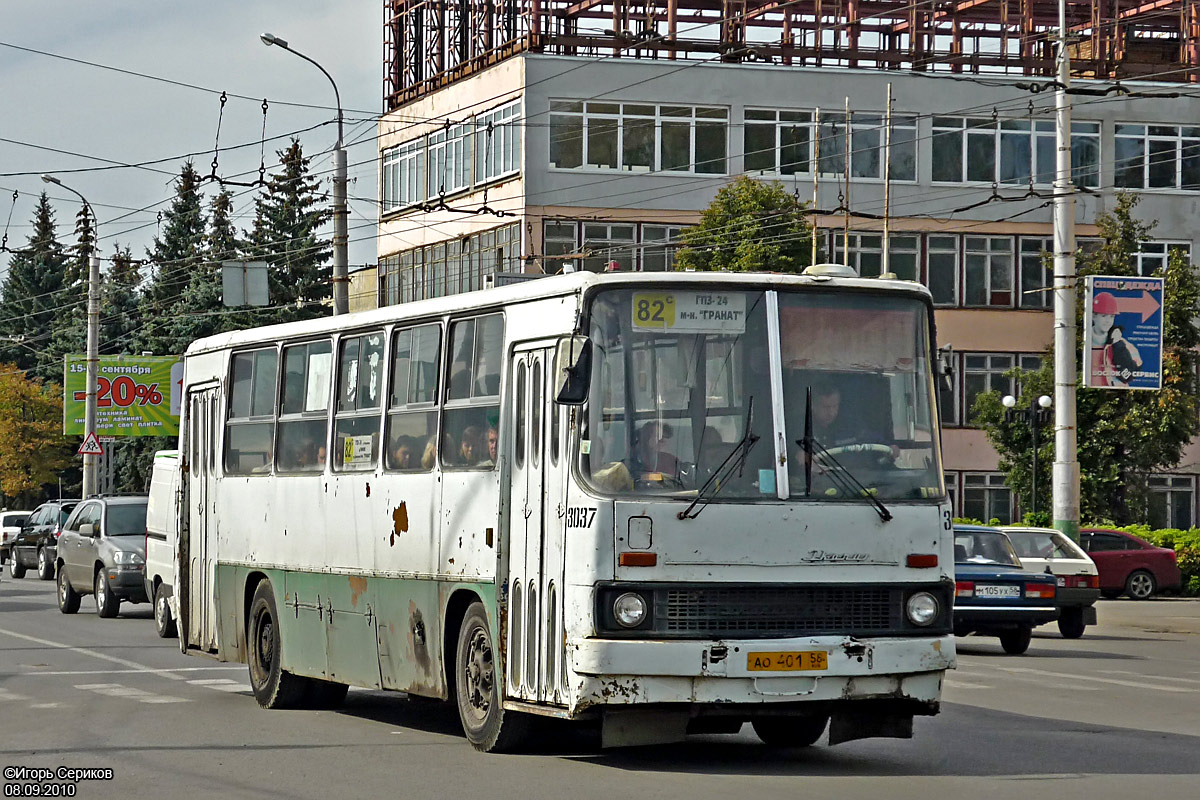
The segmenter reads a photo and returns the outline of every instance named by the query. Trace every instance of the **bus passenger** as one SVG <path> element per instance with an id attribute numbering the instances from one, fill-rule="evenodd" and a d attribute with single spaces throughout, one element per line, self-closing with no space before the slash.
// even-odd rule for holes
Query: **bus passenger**
<path id="1" fill-rule="evenodd" d="M 392 452 L 392 462 L 389 466 L 393 469 L 406 470 L 415 468 L 415 455 L 413 443 L 408 437 L 401 436 L 396 439 Z"/>
<path id="2" fill-rule="evenodd" d="M 671 452 L 672 448 L 670 441 L 675 433 L 670 425 L 662 421 L 654 420 L 644 424 L 638 433 L 634 444 L 636 465 L 641 473 L 660 473 L 672 476 L 678 475 L 679 465 L 676 456 Z"/>
<path id="3" fill-rule="evenodd" d="M 485 437 L 486 451 L 486 457 L 476 465 L 489 468 L 495 466 L 497 462 L 498 438 L 498 429 L 493 425 L 490 424 Z"/>
<path id="4" fill-rule="evenodd" d="M 476 466 L 482 451 L 480 444 L 480 429 L 475 426 L 469 426 L 463 430 L 460 440 L 458 454 L 459 464 L 465 466 Z"/>
<path id="5" fill-rule="evenodd" d="M 431 470 L 436 462 L 437 442 L 436 434 L 429 438 L 421 458 L 421 467 L 425 470 Z"/>

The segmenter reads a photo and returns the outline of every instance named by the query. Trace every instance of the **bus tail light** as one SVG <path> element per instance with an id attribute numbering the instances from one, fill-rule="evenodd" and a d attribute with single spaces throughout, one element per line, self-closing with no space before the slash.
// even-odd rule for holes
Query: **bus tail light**
<path id="1" fill-rule="evenodd" d="M 913 568 L 932 568 L 938 566 L 938 558 L 937 554 L 909 554 L 906 560 L 907 566 Z"/>
<path id="2" fill-rule="evenodd" d="M 975 591 L 974 583 L 969 581 L 957 581 L 955 585 L 955 597 L 974 597 Z"/>
<path id="3" fill-rule="evenodd" d="M 1056 592 L 1056 588 L 1054 584 L 1032 583 L 1027 583 L 1025 587 L 1025 596 L 1029 598 L 1054 599 Z"/>
<path id="4" fill-rule="evenodd" d="M 627 567 L 652 567 L 657 565 L 657 554 L 652 552 L 621 552 L 619 556 L 618 562 L 620 566 Z"/>

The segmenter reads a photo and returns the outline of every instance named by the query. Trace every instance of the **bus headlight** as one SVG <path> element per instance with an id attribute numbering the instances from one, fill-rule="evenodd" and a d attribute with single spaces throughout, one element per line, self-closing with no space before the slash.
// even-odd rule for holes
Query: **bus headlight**
<path id="1" fill-rule="evenodd" d="M 636 628 L 646 619 L 647 611 L 647 603 L 641 595 L 631 592 L 627 592 L 617 597 L 613 604 L 613 615 L 618 624 L 626 628 Z"/>
<path id="2" fill-rule="evenodd" d="M 928 626 L 937 619 L 940 609 L 940 605 L 938 601 L 931 593 L 921 591 L 913 594 L 908 600 L 906 606 L 907 617 L 912 624 L 919 626 Z"/>

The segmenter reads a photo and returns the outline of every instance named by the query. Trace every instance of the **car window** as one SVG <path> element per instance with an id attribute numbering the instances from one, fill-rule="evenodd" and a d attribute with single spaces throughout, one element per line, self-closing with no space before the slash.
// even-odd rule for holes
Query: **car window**
<path id="1" fill-rule="evenodd" d="M 77 504 L 64 504 L 59 507 L 58 520 L 59 525 L 63 524 L 67 519 Z M 53 511 L 48 519 L 53 519 Z"/>
<path id="2" fill-rule="evenodd" d="M 27 521 L 27 525 L 32 527 L 33 526 L 40 525 L 45 517 L 45 507 L 41 507 L 35 510 L 35 511 Z"/>
<path id="3" fill-rule="evenodd" d="M 956 562 L 1020 566 L 1020 562 L 1008 538 L 1003 533 L 990 531 L 958 531 L 955 536 L 955 546 Z"/>
<path id="4" fill-rule="evenodd" d="M 63 525 L 63 530 L 66 531 L 78 532 L 82 513 L 86 507 L 77 507 L 75 510 Z"/>
<path id="5" fill-rule="evenodd" d="M 1089 552 L 1098 552 L 1119 551 L 1127 549 L 1127 543 L 1124 538 L 1113 534 L 1099 533 L 1095 533 L 1091 535 L 1088 547 Z"/>
<path id="6" fill-rule="evenodd" d="M 1073 544 L 1060 534 L 1054 532 L 1030 531 L 1007 531 L 1008 536 L 1019 557 L 1024 558 L 1063 559 L 1082 559 L 1086 554 L 1077 551 Z"/>
<path id="7" fill-rule="evenodd" d="M 146 520 L 147 504 L 142 503 L 138 504 L 108 505 L 106 532 L 106 536 L 128 536 L 132 535 L 143 536 L 146 532 Z"/>
<path id="8" fill-rule="evenodd" d="M 23 525 L 28 516 L 27 514 L 14 514 L 11 513 L 0 516 L 0 524 L 4 527 L 19 527 Z"/>

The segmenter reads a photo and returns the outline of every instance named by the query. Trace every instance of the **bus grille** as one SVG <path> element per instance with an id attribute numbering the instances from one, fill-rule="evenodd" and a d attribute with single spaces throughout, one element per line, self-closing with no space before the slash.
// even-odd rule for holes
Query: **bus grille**
<path id="1" fill-rule="evenodd" d="M 902 628 L 903 590 L 897 587 L 809 587 L 667 589 L 656 592 L 658 629 L 667 634 L 724 637 L 743 635 L 783 636 L 884 633 Z"/>

